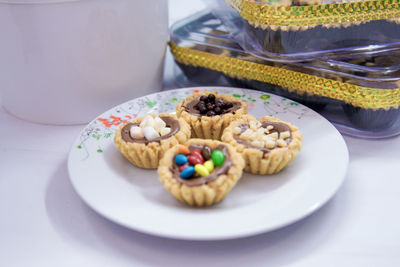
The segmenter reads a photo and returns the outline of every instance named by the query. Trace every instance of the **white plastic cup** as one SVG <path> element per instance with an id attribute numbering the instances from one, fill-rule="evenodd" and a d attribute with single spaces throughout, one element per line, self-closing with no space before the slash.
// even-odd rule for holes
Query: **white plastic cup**
<path id="1" fill-rule="evenodd" d="M 86 123 L 102 112 L 118 104 L 136 97 L 161 90 L 165 51 L 168 38 L 168 8 L 166 0 L 31 0 L 0 0 L 0 88 L 2 103 L 6 110 L 18 117 L 35 122 L 50 124 L 71 124 Z"/>

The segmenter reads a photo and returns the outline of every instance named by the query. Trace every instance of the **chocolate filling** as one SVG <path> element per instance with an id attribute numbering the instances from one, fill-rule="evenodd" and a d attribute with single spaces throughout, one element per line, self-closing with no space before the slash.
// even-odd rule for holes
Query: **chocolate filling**
<path id="1" fill-rule="evenodd" d="M 184 107 L 187 112 L 195 116 L 205 116 L 200 113 L 200 112 L 196 107 L 196 106 L 200 101 L 200 97 L 199 97 L 186 104 Z M 241 108 L 241 103 L 239 102 L 230 102 L 234 105 L 232 107 L 227 109 L 223 109 L 221 115 L 228 113 L 232 113 L 235 114 L 235 111 Z"/>
<path id="2" fill-rule="evenodd" d="M 205 177 L 195 176 L 193 178 L 187 179 L 183 179 L 180 177 L 179 166 L 175 164 L 175 162 L 174 161 L 172 167 L 169 168 L 172 173 L 174 178 L 181 183 L 186 185 L 189 186 L 197 186 L 205 184 L 213 181 L 217 179 L 219 175 L 226 174 L 232 165 L 232 163 L 228 150 L 225 146 L 221 145 L 219 145 L 214 149 L 218 149 L 222 151 L 225 155 L 225 159 L 224 163 L 220 166 L 219 167 L 215 167 L 213 171 L 210 175 Z M 203 146 L 204 145 L 190 145 L 189 148 L 190 152 L 196 149 L 198 149 L 202 150 Z"/>
<path id="3" fill-rule="evenodd" d="M 291 137 L 292 137 L 290 127 L 284 123 L 267 121 L 263 121 L 261 126 L 262 128 L 266 128 L 270 125 L 274 127 L 273 129 L 268 132 L 271 133 L 277 132 L 278 134 L 278 140 L 280 137 L 280 133 L 287 131 L 289 131 L 290 133 L 290 137 L 286 138 L 285 141 L 289 144 L 291 141 Z M 253 146 L 247 141 L 241 139 L 239 135 L 233 135 L 234 139 L 239 143 L 244 145 L 249 148 L 256 149 L 261 151 L 265 154 L 270 152 L 272 149 L 265 148 L 261 148 Z M 241 129 L 241 133 L 245 132 L 246 130 L 250 128 L 248 124 L 242 124 L 238 127 Z"/>
<path id="4" fill-rule="evenodd" d="M 152 140 L 148 140 L 144 138 L 142 139 L 135 139 L 131 137 L 130 133 L 130 129 L 134 126 L 138 126 L 141 124 L 137 123 L 129 123 L 122 128 L 121 133 L 122 138 L 125 142 L 140 143 L 147 144 L 153 142 L 159 142 L 162 140 L 167 139 L 172 136 L 176 134 L 180 129 L 180 127 L 179 122 L 171 117 L 163 116 L 164 117 L 159 117 L 166 123 L 166 127 L 170 127 L 171 129 L 170 133 L 167 134 L 163 136 L 161 136 Z"/>

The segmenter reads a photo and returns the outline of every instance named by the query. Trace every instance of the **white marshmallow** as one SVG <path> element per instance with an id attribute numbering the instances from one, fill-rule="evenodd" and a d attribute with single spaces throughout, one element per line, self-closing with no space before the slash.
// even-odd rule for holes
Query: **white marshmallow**
<path id="1" fill-rule="evenodd" d="M 137 126 L 134 126 L 130 128 L 130 136 L 134 139 L 143 139 L 144 137 L 142 131 L 142 129 L 141 128 Z"/>
<path id="2" fill-rule="evenodd" d="M 160 130 L 166 127 L 166 124 L 161 118 L 157 117 L 154 120 L 154 129 L 159 132 L 162 131 Z"/>
<path id="3" fill-rule="evenodd" d="M 165 127 L 160 130 L 160 135 L 163 136 L 169 134 L 171 132 L 171 128 L 167 127 Z"/>
<path id="4" fill-rule="evenodd" d="M 155 125 L 155 123 L 153 117 L 150 115 L 146 115 L 148 116 L 145 116 L 142 120 L 140 124 L 140 127 L 143 128 L 147 126 L 154 127 Z"/>
<path id="5" fill-rule="evenodd" d="M 145 138 L 150 141 L 161 136 L 159 134 L 153 127 L 147 126 L 143 128 L 142 127 L 142 132 Z"/>

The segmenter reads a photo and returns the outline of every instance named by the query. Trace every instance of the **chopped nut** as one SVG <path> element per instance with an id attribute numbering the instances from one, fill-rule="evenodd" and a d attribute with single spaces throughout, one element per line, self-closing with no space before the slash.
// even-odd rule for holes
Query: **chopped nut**
<path id="1" fill-rule="evenodd" d="M 264 129 L 264 133 L 267 134 L 269 134 L 269 130 L 266 128 L 262 128 Z"/>
<path id="2" fill-rule="evenodd" d="M 257 129 L 256 133 L 260 135 L 264 135 L 264 128 L 261 128 Z"/>
<path id="3" fill-rule="evenodd" d="M 241 132 L 241 128 L 239 127 L 235 127 L 233 130 L 233 134 L 240 134 Z"/>
<path id="4" fill-rule="evenodd" d="M 266 135 L 258 133 L 256 131 L 255 136 L 255 140 L 262 140 L 262 138 Z"/>
<path id="5" fill-rule="evenodd" d="M 285 132 L 281 132 L 280 135 L 280 139 L 285 139 L 290 137 L 290 132 L 288 131 L 283 131 Z"/>
<path id="6" fill-rule="evenodd" d="M 262 138 L 263 141 L 266 142 L 275 142 L 275 139 L 272 138 L 268 136 L 264 135 Z"/>
<path id="7" fill-rule="evenodd" d="M 278 139 L 276 142 L 279 147 L 286 147 L 287 145 L 286 141 L 285 141 L 282 139 Z"/>
<path id="8" fill-rule="evenodd" d="M 254 133 L 251 129 L 248 129 L 240 135 L 240 138 L 246 140 L 250 140 L 252 137 Z"/>
<path id="9" fill-rule="evenodd" d="M 257 134 L 254 132 L 252 132 L 250 136 L 250 140 L 253 141 L 257 139 Z"/>
<path id="10" fill-rule="evenodd" d="M 263 148 L 264 146 L 264 142 L 259 140 L 253 140 L 255 141 L 251 142 L 251 145 L 258 148 Z"/>
<path id="11" fill-rule="evenodd" d="M 266 142 L 265 143 L 265 147 L 269 149 L 271 149 L 275 148 L 276 144 L 275 141 L 270 140 Z"/>
<path id="12" fill-rule="evenodd" d="M 258 121 L 251 121 L 250 120 L 249 125 L 252 130 L 257 130 L 259 128 L 257 122 Z"/>
<path id="13" fill-rule="evenodd" d="M 278 139 L 278 132 L 273 132 L 273 133 L 266 135 L 274 139 Z"/>

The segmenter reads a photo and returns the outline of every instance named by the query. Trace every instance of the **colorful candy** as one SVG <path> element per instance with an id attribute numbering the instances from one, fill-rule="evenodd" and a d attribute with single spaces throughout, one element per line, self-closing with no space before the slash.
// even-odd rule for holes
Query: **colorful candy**
<path id="1" fill-rule="evenodd" d="M 207 161 L 203 164 L 204 166 L 209 172 L 210 174 L 214 169 L 214 164 L 212 160 L 209 160 Z"/>
<path id="2" fill-rule="evenodd" d="M 180 174 L 180 177 L 184 179 L 187 179 L 191 177 L 195 172 L 195 167 L 191 166 L 186 167 Z"/>
<path id="3" fill-rule="evenodd" d="M 182 145 L 178 145 L 178 153 L 175 157 L 174 161 L 179 167 L 180 177 L 184 179 L 189 179 L 194 175 L 204 177 L 209 176 L 216 166 L 220 166 L 224 163 L 225 159 L 225 155 L 222 151 L 217 149 L 213 151 L 210 147 L 204 145 L 203 149 L 195 149 L 190 152 L 187 146 Z M 207 159 L 206 161 L 203 159 Z"/>
<path id="4" fill-rule="evenodd" d="M 204 159 L 201 153 L 201 151 L 200 149 L 196 149 L 192 151 L 191 151 L 189 156 L 188 159 L 190 164 L 194 166 L 197 164 L 202 164 L 204 163 Z"/>
<path id="5" fill-rule="evenodd" d="M 212 151 L 210 147 L 206 146 L 204 146 L 201 152 L 204 159 L 205 160 L 207 161 L 208 160 L 211 158 Z"/>
<path id="6" fill-rule="evenodd" d="M 202 164 L 199 164 L 195 165 L 195 172 L 201 176 L 204 177 L 210 175 L 210 173 L 207 168 L 203 165 Z"/>
<path id="7" fill-rule="evenodd" d="M 203 157 L 200 149 L 196 149 L 194 150 L 189 154 L 197 157 L 198 157 L 204 161 L 204 158 Z"/>
<path id="8" fill-rule="evenodd" d="M 179 171 L 182 172 L 186 167 L 191 166 L 187 163 L 183 165 L 182 164 L 179 168 Z"/>
<path id="9" fill-rule="evenodd" d="M 203 164 L 204 162 L 205 161 L 201 158 L 200 158 L 196 155 L 190 155 L 188 158 L 189 163 L 194 166 L 194 165 L 199 164 Z"/>
<path id="10" fill-rule="evenodd" d="M 215 166 L 220 166 L 224 163 L 225 159 L 225 157 L 224 153 L 220 150 L 217 149 L 213 151 L 211 157 L 213 162 Z"/>
<path id="11" fill-rule="evenodd" d="M 186 156 L 182 154 L 177 154 L 175 157 L 175 163 L 178 165 L 183 165 L 187 163 L 188 161 L 188 160 L 187 156 Z"/>
<path id="12" fill-rule="evenodd" d="M 181 154 L 188 155 L 190 152 L 188 147 L 184 145 L 179 144 L 178 147 L 178 153 Z"/>

